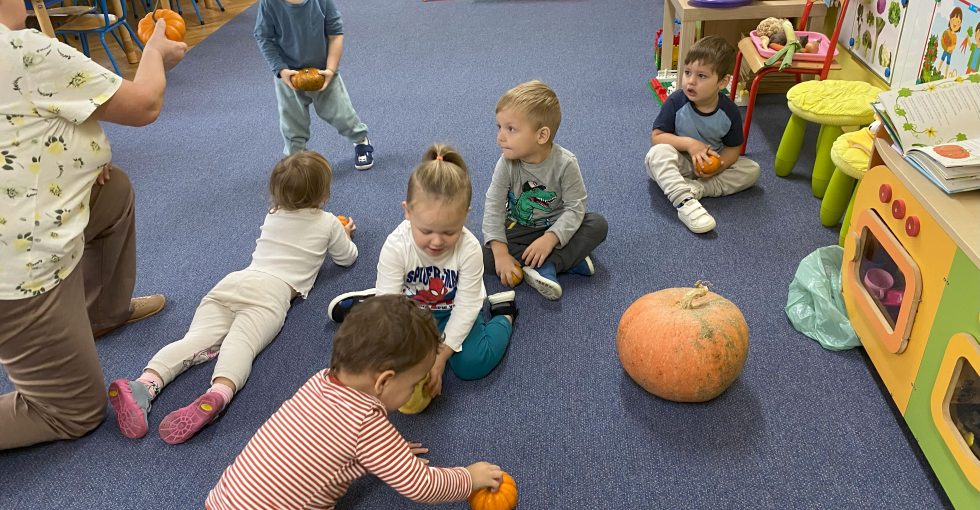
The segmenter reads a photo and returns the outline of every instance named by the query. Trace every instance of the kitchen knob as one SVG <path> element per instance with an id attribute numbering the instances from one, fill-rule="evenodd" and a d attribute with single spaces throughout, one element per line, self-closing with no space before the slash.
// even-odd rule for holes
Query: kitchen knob
<path id="1" fill-rule="evenodd" d="M 915 237 L 919 234 L 921 226 L 919 219 L 915 216 L 910 216 L 906 219 L 905 226 L 905 230 L 907 234 L 911 237 Z"/>
<path id="2" fill-rule="evenodd" d="M 881 184 L 879 188 L 879 200 L 883 203 L 887 203 L 891 201 L 892 195 L 892 187 L 888 184 Z"/>
<path id="3" fill-rule="evenodd" d="M 905 217 L 906 212 L 906 208 L 904 200 L 898 199 L 892 203 L 892 214 L 895 219 L 901 219 Z"/>

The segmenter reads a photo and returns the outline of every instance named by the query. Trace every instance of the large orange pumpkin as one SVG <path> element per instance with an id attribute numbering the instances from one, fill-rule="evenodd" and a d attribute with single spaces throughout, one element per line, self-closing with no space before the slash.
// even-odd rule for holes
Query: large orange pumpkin
<path id="1" fill-rule="evenodd" d="M 703 402 L 713 399 L 725 391 L 741 372 L 747 355 L 749 334 L 748 326 L 740 310 L 724 297 L 709 291 L 705 283 L 697 282 L 695 288 L 671 288 L 648 294 L 635 301 L 622 315 L 617 331 L 617 350 L 624 369 L 645 390 L 664 399 L 681 402 Z"/>
<path id="2" fill-rule="evenodd" d="M 320 74 L 318 69 L 314 68 L 305 68 L 298 71 L 298 73 L 292 76 L 291 80 L 294 87 L 299 90 L 304 91 L 317 91 L 322 87 L 325 82 L 326 78 L 324 75 Z"/>
<path id="3" fill-rule="evenodd" d="M 168 39 L 180 42 L 184 40 L 186 28 L 183 18 L 179 13 L 169 9 L 158 9 L 149 13 L 139 21 L 137 29 L 137 36 L 144 45 L 152 35 L 155 29 L 156 20 L 160 19 L 164 19 L 166 24 L 165 35 Z"/>
<path id="4" fill-rule="evenodd" d="M 502 481 L 497 491 L 484 488 L 474 492 L 468 499 L 470 506 L 472 510 L 512 510 L 517 507 L 518 499 L 518 494 L 516 484 L 514 480 L 508 473 L 504 472 Z"/>

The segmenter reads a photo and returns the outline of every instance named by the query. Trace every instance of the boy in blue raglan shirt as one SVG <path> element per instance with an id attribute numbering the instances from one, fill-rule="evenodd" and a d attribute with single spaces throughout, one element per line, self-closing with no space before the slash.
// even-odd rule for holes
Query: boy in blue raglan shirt
<path id="1" fill-rule="evenodd" d="M 710 36 L 697 41 L 686 55 L 679 87 L 665 102 L 654 123 L 651 138 L 653 146 L 646 155 L 645 164 L 648 175 L 660 186 L 667 198 L 677 209 L 679 219 L 694 233 L 706 233 L 715 228 L 716 222 L 698 200 L 703 197 L 718 197 L 732 194 L 753 186 L 759 177 L 760 169 L 757 163 L 740 155 L 743 142 L 742 121 L 738 108 L 722 91 L 733 73 L 735 50 L 722 37 Z M 709 176 L 702 175 L 696 168 L 698 163 L 706 163 L 711 155 L 721 159 L 718 171 Z"/>
<path id="2" fill-rule="evenodd" d="M 260 50 L 276 77 L 275 86 L 280 118 L 280 127 L 285 143 L 283 152 L 286 156 L 305 149 L 310 135 L 310 120 L 309 107 L 311 103 L 318 116 L 330 124 L 355 145 L 355 169 L 366 170 L 373 166 L 373 148 L 368 138 L 368 128 L 360 119 L 355 111 L 338 70 L 343 49 L 343 25 L 341 16 L 332 0 L 260 0 L 254 33 Z M 325 78 L 325 82 L 319 91 L 306 92 L 296 90 L 290 79 L 302 68 L 316 68 Z"/>

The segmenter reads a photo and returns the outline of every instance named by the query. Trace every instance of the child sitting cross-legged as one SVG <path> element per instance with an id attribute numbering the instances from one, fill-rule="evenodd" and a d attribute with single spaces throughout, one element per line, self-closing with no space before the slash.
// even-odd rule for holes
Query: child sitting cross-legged
<path id="1" fill-rule="evenodd" d="M 514 290 L 487 296 L 483 280 L 484 268 L 479 240 L 464 226 L 470 207 L 472 191 L 469 173 L 461 155 L 449 146 L 436 144 L 427 148 L 422 160 L 409 177 L 406 200 L 402 204 L 405 219 L 387 238 L 380 252 L 375 288 L 343 294 L 335 298 L 328 307 L 328 314 L 333 321 L 341 322 L 352 307 L 376 294 L 401 294 L 409 297 L 420 306 L 431 310 L 445 336 L 427 380 L 421 385 L 412 405 L 400 410 L 404 413 L 420 412 L 431 398 L 441 394 L 443 376 L 447 363 L 459 379 L 473 380 L 485 377 L 500 363 L 509 344 L 517 311 Z M 489 301 L 491 317 L 487 320 L 481 317 L 485 300 Z"/>
<path id="2" fill-rule="evenodd" d="M 504 286 L 512 287 L 523 271 L 527 283 L 549 300 L 559 300 L 563 291 L 557 276 L 560 272 L 591 276 L 596 272 L 591 253 L 607 237 L 608 225 L 604 217 L 587 211 L 587 193 L 576 155 L 553 142 L 561 120 L 560 104 L 554 91 L 543 82 L 535 80 L 515 86 L 502 96 L 496 105 L 497 143 L 502 150 L 486 194 L 482 228 L 485 246 L 484 263 L 487 271 L 497 275 Z"/>
<path id="3" fill-rule="evenodd" d="M 734 48 L 721 37 L 709 36 L 698 41 L 686 54 L 679 88 L 667 98 L 654 123 L 651 138 L 653 146 L 646 155 L 645 164 L 648 175 L 656 182 L 676 209 L 680 221 L 693 233 L 705 233 L 715 229 L 716 222 L 699 201 L 702 197 L 718 197 L 733 194 L 753 186 L 760 176 L 760 169 L 757 163 L 740 155 L 743 139 L 741 115 L 736 105 L 722 92 L 732 75 L 736 54 Z M 712 157 L 720 159 L 717 170 L 707 174 L 698 168 L 707 168 Z"/>
<path id="4" fill-rule="evenodd" d="M 330 368 L 314 375 L 262 425 L 231 465 L 224 472 L 204 504 L 210 510 L 257 508 L 297 509 L 314 508 L 333 509 L 353 481 L 370 472 L 403 495 L 417 502 L 436 503 L 465 500 L 473 491 L 484 488 L 498 489 L 503 474 L 498 466 L 479 461 L 467 467 L 443 468 L 429 466 L 417 456 L 428 451 L 419 444 L 407 442 L 388 420 L 387 413 L 406 404 L 414 388 L 430 372 L 441 337 L 431 313 L 399 294 L 373 297 L 350 311 L 334 337 Z"/>
<path id="5" fill-rule="evenodd" d="M 183 443 L 216 419 L 249 378 L 254 358 L 278 335 L 294 298 L 307 296 L 327 255 L 339 266 L 351 266 L 359 253 L 350 238 L 356 227 L 351 219 L 345 226 L 332 214 L 321 209 L 330 197 L 331 167 L 323 155 L 310 151 L 300 151 L 281 160 L 274 168 L 269 183 L 273 206 L 266 216 L 249 267 L 226 276 L 202 299 L 184 337 L 162 348 L 149 362 L 138 380 L 117 379 L 111 383 L 108 393 L 121 432 L 128 438 L 142 438 L 148 431 L 147 415 L 157 394 L 176 377 L 190 367 L 217 358 L 210 388 L 190 404 L 167 415 L 159 425 L 159 435 L 168 444 Z"/>

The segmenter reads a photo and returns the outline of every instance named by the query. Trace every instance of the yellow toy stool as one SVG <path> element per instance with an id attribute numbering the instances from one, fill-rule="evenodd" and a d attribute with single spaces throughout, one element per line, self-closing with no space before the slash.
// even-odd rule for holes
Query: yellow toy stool
<path id="1" fill-rule="evenodd" d="M 821 204 L 820 216 L 822 225 L 829 227 L 835 226 L 844 214 L 839 241 L 841 246 L 849 225 L 853 208 L 855 184 L 867 173 L 875 136 L 868 127 L 852 132 L 843 134 L 833 143 L 830 153 L 830 158 L 835 167 Z"/>
<path id="2" fill-rule="evenodd" d="M 800 82 L 787 92 L 788 106 L 792 114 L 786 126 L 776 154 L 775 174 L 782 177 L 789 175 L 797 161 L 802 144 L 807 120 L 821 125 L 817 141 L 814 165 L 811 180 L 812 190 L 815 197 L 822 198 L 835 168 L 830 156 L 832 144 L 843 132 L 842 127 L 869 125 L 874 119 L 874 112 L 870 105 L 882 90 L 865 82 L 837 80 L 813 81 Z"/>

